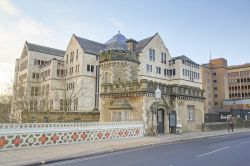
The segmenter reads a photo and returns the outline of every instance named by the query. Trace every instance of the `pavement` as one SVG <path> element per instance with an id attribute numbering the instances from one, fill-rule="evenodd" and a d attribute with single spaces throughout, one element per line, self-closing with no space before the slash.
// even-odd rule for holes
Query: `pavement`
<path id="1" fill-rule="evenodd" d="M 197 139 L 204 139 L 210 137 L 214 137 L 232 135 L 243 133 L 250 133 L 250 128 L 244 128 L 242 129 L 237 129 L 233 132 L 228 132 L 227 130 L 223 130 L 206 132 L 201 132 L 183 133 L 179 135 L 175 134 L 167 134 L 155 136 L 148 136 L 135 138 L 131 138 L 115 140 L 99 141 L 100 142 L 82 143 L 72 144 L 33 148 L 21 149 L 10 150 L 4 151 L 0 151 L 0 165 L 6 166 L 19 165 L 38 165 L 74 159 L 93 156 L 125 150 L 137 148 L 157 145 L 161 144 L 172 143 L 181 141 L 185 141 Z"/>
<path id="2" fill-rule="evenodd" d="M 167 143 L 154 146 L 125 150 L 117 152 L 98 155 L 69 160 L 48 164 L 45 166 L 118 166 L 116 165 L 123 166 L 249 166 L 250 150 L 250 133 L 242 133 L 240 134 L 235 134 L 217 137 L 209 137 L 206 139 L 200 139 L 185 141 L 181 141 L 173 143 Z"/>

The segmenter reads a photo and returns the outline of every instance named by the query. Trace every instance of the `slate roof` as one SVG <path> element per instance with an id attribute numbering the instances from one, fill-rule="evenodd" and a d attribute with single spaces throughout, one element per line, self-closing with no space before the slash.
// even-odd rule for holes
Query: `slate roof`
<path id="1" fill-rule="evenodd" d="M 170 60 L 175 60 L 179 59 L 183 60 L 197 64 L 198 63 L 196 63 L 192 60 L 186 56 L 184 55 L 180 56 L 174 57 Z"/>
<path id="2" fill-rule="evenodd" d="M 126 41 L 127 41 L 127 38 L 123 35 L 120 33 L 120 30 L 118 33 L 105 43 L 105 49 L 114 49 L 121 50 L 119 49 L 126 50 L 128 49 Z"/>
<path id="3" fill-rule="evenodd" d="M 154 38 L 156 34 L 152 36 L 139 41 L 138 42 L 136 45 L 135 51 L 137 52 L 141 52 L 144 47 Z"/>
<path id="4" fill-rule="evenodd" d="M 99 55 L 101 50 L 102 52 L 105 48 L 105 45 L 104 44 L 93 41 L 83 38 L 76 36 L 75 36 L 80 45 L 84 51 L 91 54 L 98 55 Z"/>
<path id="5" fill-rule="evenodd" d="M 52 55 L 63 57 L 65 53 L 65 51 L 57 49 L 44 46 L 34 44 L 30 43 L 29 44 L 26 40 L 27 49 L 30 51 L 38 52 Z"/>
<path id="6" fill-rule="evenodd" d="M 124 50 L 128 50 L 127 44 L 126 42 L 128 39 L 123 35 L 119 32 L 109 40 L 103 44 L 101 43 L 90 40 L 76 36 L 77 35 L 74 35 L 84 51 L 95 55 L 99 55 L 100 53 L 100 51 L 102 51 L 110 49 Z M 154 38 L 156 34 L 152 36 L 144 39 L 137 42 L 135 50 L 137 52 L 141 52 L 142 49 Z"/>
<path id="7" fill-rule="evenodd" d="M 119 49 L 128 50 L 126 42 L 127 38 L 123 35 L 119 33 L 118 33 L 105 43 L 104 44 L 90 40 L 76 36 L 75 34 L 75 36 L 77 40 L 85 52 L 90 53 L 95 55 L 99 55 L 101 50 L 102 51 L 109 49 L 116 49 L 121 50 Z"/>

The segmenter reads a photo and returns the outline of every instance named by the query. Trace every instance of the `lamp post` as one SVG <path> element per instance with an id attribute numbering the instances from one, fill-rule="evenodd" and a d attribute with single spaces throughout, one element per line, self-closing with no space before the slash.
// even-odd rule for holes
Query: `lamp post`
<path id="1" fill-rule="evenodd" d="M 154 108 L 154 110 L 152 110 L 152 131 L 153 133 L 151 134 L 156 135 L 158 134 L 157 127 L 157 110 L 156 109 L 158 108 Z M 155 99 L 158 101 L 160 101 L 161 95 L 161 90 L 159 89 L 159 85 L 158 85 L 156 90 L 155 91 Z M 155 113 L 155 117 L 154 115 Z M 156 127 L 155 125 L 156 123 Z"/>
<path id="2" fill-rule="evenodd" d="M 158 100 L 160 100 L 161 96 L 161 90 L 159 89 L 159 85 L 158 85 L 156 90 L 155 93 L 155 98 Z"/>

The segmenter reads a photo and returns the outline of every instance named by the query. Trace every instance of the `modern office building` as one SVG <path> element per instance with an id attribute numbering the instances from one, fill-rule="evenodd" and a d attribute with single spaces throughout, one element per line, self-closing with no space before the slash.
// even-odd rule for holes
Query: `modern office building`
<path id="1" fill-rule="evenodd" d="M 205 112 L 220 111 L 229 111 L 233 109 L 250 109 L 250 64 L 246 64 L 233 66 L 228 66 L 227 61 L 223 57 L 218 59 L 213 59 L 207 64 L 202 65 L 202 76 L 203 88 L 205 91 L 204 95 L 206 99 L 205 102 L 205 109 L 204 107 Z"/>

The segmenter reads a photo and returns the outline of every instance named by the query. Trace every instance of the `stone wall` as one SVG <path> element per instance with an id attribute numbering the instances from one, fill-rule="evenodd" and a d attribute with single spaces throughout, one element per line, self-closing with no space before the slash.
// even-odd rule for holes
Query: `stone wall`
<path id="1" fill-rule="evenodd" d="M 145 80 L 140 80 L 140 82 L 136 81 L 128 81 L 124 83 L 106 84 L 102 84 L 101 88 L 100 113 L 101 111 L 100 120 L 104 122 L 106 121 L 108 122 L 112 121 L 112 112 L 120 112 L 127 111 L 129 112 L 130 120 L 139 120 L 144 122 L 144 125 L 146 134 L 152 134 L 155 129 L 154 129 L 157 125 L 157 116 L 155 111 L 159 109 L 164 109 L 164 133 L 169 133 L 169 113 L 176 113 L 177 117 L 177 124 L 182 125 L 183 132 L 198 131 L 202 131 L 202 124 L 204 121 L 204 101 L 202 89 L 188 86 L 170 85 L 160 84 L 156 82 Z M 194 119 L 188 120 L 188 115 L 187 106 L 189 105 L 194 106 Z M 155 99 L 155 95 L 154 93 L 158 85 L 161 90 L 163 99 L 162 97 L 160 100 Z M 115 108 L 113 107 L 114 103 L 122 103 L 121 102 L 126 103 L 132 107 L 129 109 L 123 108 L 123 104 Z M 157 106 L 156 110 L 152 110 L 153 106 Z"/>
<path id="2" fill-rule="evenodd" d="M 36 113 L 32 112 L 30 113 L 22 112 L 22 122 L 25 123 L 34 122 L 39 123 L 46 122 L 50 123 L 61 122 L 99 122 L 100 112 L 63 112 L 57 111 L 55 112 L 40 112 Z"/>
<path id="3" fill-rule="evenodd" d="M 100 110 L 103 110 L 101 111 L 100 112 L 100 122 L 112 122 L 112 112 L 117 112 L 128 111 L 129 113 L 129 121 L 142 121 L 142 115 L 141 117 L 142 111 L 142 96 L 133 96 L 131 97 L 120 97 L 119 99 L 113 98 L 108 98 L 102 99 L 101 104 Z M 132 108 L 127 108 L 124 106 L 120 105 L 116 107 L 114 106 L 117 105 L 116 102 L 123 103 L 121 102 L 125 103 L 126 102 L 130 104 Z"/>
<path id="4" fill-rule="evenodd" d="M 182 124 L 182 128 L 183 132 L 200 131 L 202 130 L 202 125 L 204 121 L 204 105 L 203 101 L 195 100 L 188 100 L 178 99 L 177 102 L 177 122 L 178 124 Z M 186 120 L 188 119 L 188 115 L 187 108 L 188 105 L 194 106 L 194 111 L 195 116 L 193 120 Z"/>
<path id="5" fill-rule="evenodd" d="M 108 97 L 102 98 L 100 105 L 101 105 L 100 110 L 100 122 L 112 122 L 112 112 L 125 112 L 125 111 L 129 112 L 129 121 L 144 121 L 145 133 L 150 135 L 153 133 L 154 127 L 158 125 L 156 121 L 157 117 L 156 113 L 157 112 L 153 113 L 152 107 L 156 102 L 158 106 L 156 109 L 164 109 L 164 133 L 170 133 L 169 126 L 169 114 L 172 112 L 176 112 L 177 118 L 177 124 L 181 124 L 183 132 L 201 131 L 203 122 L 204 122 L 204 118 L 203 101 L 197 100 L 187 100 L 176 98 L 170 99 L 170 97 L 165 98 L 166 103 L 164 103 L 162 99 L 158 101 L 155 98 L 153 94 L 151 95 L 125 96 L 124 97 L 120 96 L 119 98 L 115 97 Z M 188 116 L 187 106 L 190 105 L 194 105 L 195 118 L 191 121 L 187 120 Z M 132 107 L 129 109 L 123 106 L 127 104 L 121 104 L 117 105 L 116 103 L 128 103 Z"/>
<path id="6" fill-rule="evenodd" d="M 202 131 L 208 131 L 223 130 L 227 130 L 228 128 L 228 123 L 226 122 L 212 122 L 208 123 L 203 123 L 202 127 Z M 234 119 L 235 123 L 234 128 L 250 128 L 250 120 L 243 120 L 239 118 L 234 118 L 235 120 Z"/>
<path id="7" fill-rule="evenodd" d="M 202 126 L 202 131 L 205 131 L 203 132 L 208 131 L 223 130 L 227 130 L 228 126 L 227 122 L 213 122 L 211 123 L 204 123 Z"/>

